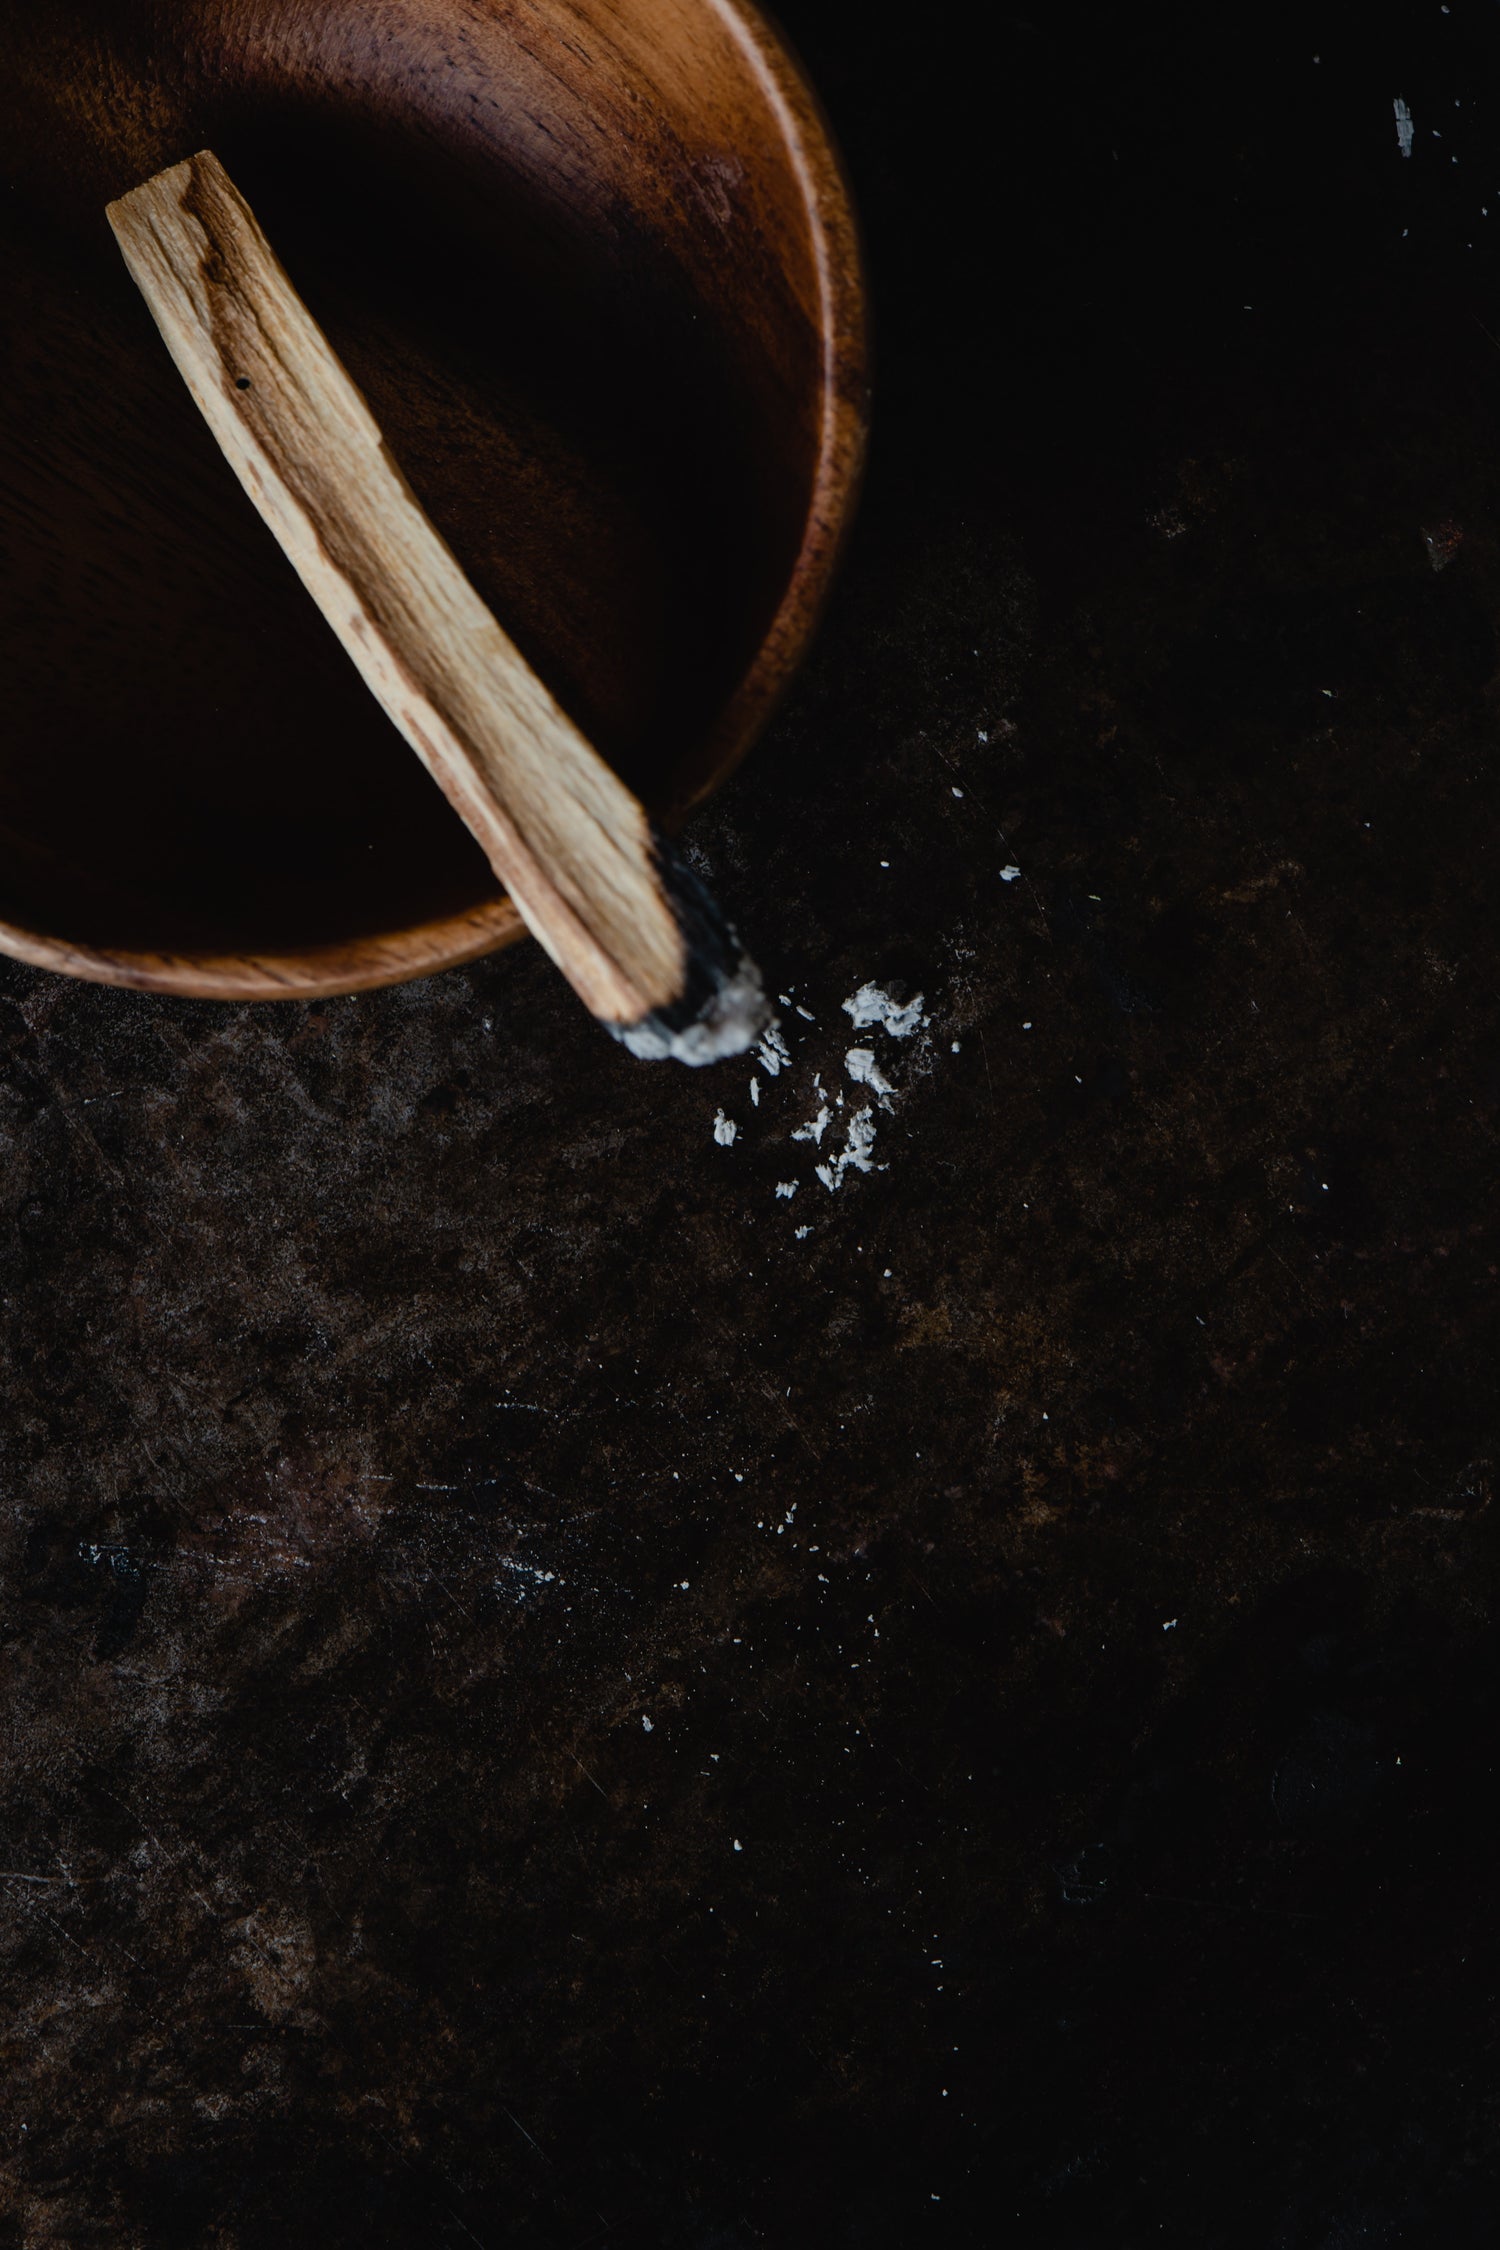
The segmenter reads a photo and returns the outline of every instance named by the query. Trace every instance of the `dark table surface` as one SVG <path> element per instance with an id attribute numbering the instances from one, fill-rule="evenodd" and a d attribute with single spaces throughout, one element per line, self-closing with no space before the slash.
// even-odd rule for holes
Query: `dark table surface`
<path id="1" fill-rule="evenodd" d="M 785 7 L 847 148 L 868 231 L 880 329 L 880 420 L 865 509 L 818 652 L 756 758 L 691 833 L 776 982 L 790 1062 L 692 1074 L 636 1065 L 597 1035 L 531 949 L 404 989 L 309 1007 L 227 1009 L 112 993 L 0 965 L 0 1176 L 6 1231 L 0 1567 L 0 2245 L 42 2246 L 544 2245 L 1254 2244 L 1277 2250 L 1491 2240 L 1498 2131 L 1494 1816 L 1500 920 L 1494 911 L 1500 520 L 1500 17 L 1491 5 L 1314 8 L 977 11 L 948 0 L 891 24 L 840 0 Z M 923 1009 L 917 1031 L 856 1030 L 843 1004 L 869 982 Z M 817 1177 L 872 1099 L 873 1169 Z M 893 1090 L 878 1101 L 846 1071 L 858 1044 Z"/>

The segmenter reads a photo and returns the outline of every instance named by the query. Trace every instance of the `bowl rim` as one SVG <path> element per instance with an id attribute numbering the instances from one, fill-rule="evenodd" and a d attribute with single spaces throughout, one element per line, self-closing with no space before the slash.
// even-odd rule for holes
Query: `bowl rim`
<path id="1" fill-rule="evenodd" d="M 748 752 L 805 653 L 826 601 L 860 487 L 868 435 L 867 307 L 862 248 L 844 165 L 819 98 L 784 35 L 751 0 L 701 0 L 737 41 L 779 120 L 809 218 L 817 274 L 822 355 L 822 424 L 803 537 L 778 606 L 753 660 L 697 752 L 695 777 L 675 800 L 652 807 L 669 829 L 730 776 Z M 170 952 L 105 948 L 0 920 L 0 950 L 31 965 L 92 982 L 192 998 L 236 1001 L 328 998 L 418 979 L 475 960 L 528 934 L 514 905 L 505 894 L 456 913 L 358 937 L 280 951 Z"/>

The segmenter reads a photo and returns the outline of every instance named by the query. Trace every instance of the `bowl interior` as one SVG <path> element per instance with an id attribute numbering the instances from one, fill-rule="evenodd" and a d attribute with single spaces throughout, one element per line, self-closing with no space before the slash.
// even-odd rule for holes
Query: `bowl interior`
<path id="1" fill-rule="evenodd" d="M 0 430 L 0 617 L 10 706 L 0 749 L 0 924 L 64 939 L 81 964 L 155 954 L 168 966 L 130 979 L 192 989 L 199 956 L 283 957 L 454 924 L 504 937 L 509 913 L 480 854 L 359 682 L 218 454 L 124 269 L 103 217 L 106 200 L 201 145 L 219 153 L 359 385 L 418 495 L 507 630 L 602 751 L 659 812 L 682 810 L 737 753 L 790 653 L 789 588 L 810 608 L 809 539 L 827 536 L 832 354 L 826 244 L 801 127 L 767 33 L 722 0 L 540 0 L 516 9 L 443 0 L 286 8 L 276 0 L 32 0 L 0 91 L 10 191 L 0 204 L 0 293 L 10 332 Z"/>

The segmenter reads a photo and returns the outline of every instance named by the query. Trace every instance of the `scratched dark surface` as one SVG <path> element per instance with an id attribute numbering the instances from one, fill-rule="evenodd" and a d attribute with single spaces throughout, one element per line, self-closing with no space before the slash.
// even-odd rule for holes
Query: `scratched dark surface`
<path id="1" fill-rule="evenodd" d="M 1243 8 L 1007 18 L 983 70 L 957 4 L 887 27 L 834 0 L 786 6 L 850 154 L 879 290 L 882 419 L 865 513 L 817 657 L 758 756 L 693 833 L 782 992 L 791 1069 L 692 1074 L 633 1064 L 592 1031 L 532 951 L 409 988 L 310 1008 L 226 1009 L 115 994 L 0 965 L 4 1359 L 0 1566 L 0 2242 L 16 2250 L 391 2245 L 1241 2245 L 1283 2250 L 1492 2240 L 1496 2147 L 1496 1443 L 1500 918 L 1494 914 L 1500 495 L 1500 158 L 1474 95 L 1500 67 L 1494 8 L 1301 9 L 1290 29 Z M 920 1034 L 861 1033 L 894 1088 L 866 1173 L 818 1182 L 855 1103 L 842 1001 L 868 980 L 926 1005 Z M 821 1147 L 789 1138 L 820 1107 L 812 1077 L 847 1096 Z"/>

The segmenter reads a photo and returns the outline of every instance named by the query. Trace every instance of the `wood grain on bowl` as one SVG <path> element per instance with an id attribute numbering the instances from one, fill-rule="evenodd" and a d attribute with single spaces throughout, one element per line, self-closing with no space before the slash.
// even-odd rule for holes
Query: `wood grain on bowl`
<path id="1" fill-rule="evenodd" d="M 520 923 L 480 854 L 365 695 L 197 420 L 110 241 L 103 205 L 210 140 L 243 187 L 463 569 L 549 688 L 657 816 L 671 824 L 735 764 L 807 642 L 858 481 L 865 413 L 861 283 L 849 203 L 816 105 L 778 40 L 739 0 L 549 0 L 510 9 L 471 0 L 376 0 L 360 9 L 269 0 L 35 0 L 7 23 L 11 69 L 0 92 L 10 191 L 0 211 L 0 268 L 10 336 L 0 437 L 0 625 L 12 695 L 0 759 L 0 946 L 44 965 L 111 981 L 229 998 L 336 992 L 423 974 L 506 943 Z"/>

